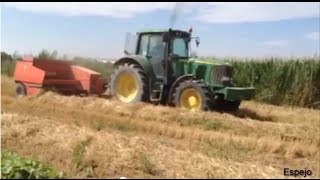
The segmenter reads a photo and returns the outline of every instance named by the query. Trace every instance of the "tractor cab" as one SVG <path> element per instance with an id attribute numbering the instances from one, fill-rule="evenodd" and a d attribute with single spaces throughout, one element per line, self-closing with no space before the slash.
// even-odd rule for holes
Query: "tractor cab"
<path id="1" fill-rule="evenodd" d="M 164 60 L 170 57 L 173 58 L 186 58 L 190 57 L 190 43 L 192 39 L 196 39 L 196 45 L 198 46 L 200 42 L 199 37 L 191 37 L 192 28 L 190 28 L 189 32 L 180 30 L 165 29 L 149 30 L 142 31 L 138 32 L 134 35 L 130 33 L 127 34 L 124 53 L 127 55 L 141 55 L 150 58 L 157 56 L 161 57 Z"/>
<path id="2" fill-rule="evenodd" d="M 195 39 L 198 47 L 199 43 L 199 37 L 191 37 L 192 28 L 189 32 L 180 30 L 164 29 L 158 29 L 156 30 L 149 30 L 141 31 L 133 35 L 129 33 L 127 35 L 124 54 L 129 55 L 143 56 L 149 61 L 153 68 L 156 77 L 164 80 L 165 84 L 169 84 L 177 78 L 180 74 L 176 68 L 179 61 L 187 61 L 191 57 L 190 44 L 192 39 Z"/>

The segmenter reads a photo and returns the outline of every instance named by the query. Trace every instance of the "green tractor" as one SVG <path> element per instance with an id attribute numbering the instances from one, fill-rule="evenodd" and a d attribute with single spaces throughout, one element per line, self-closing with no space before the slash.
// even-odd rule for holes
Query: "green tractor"
<path id="1" fill-rule="evenodd" d="M 191 37 L 192 29 L 187 31 L 167 29 L 165 30 L 151 30 L 138 32 L 136 35 L 128 34 L 125 49 L 125 56 L 117 60 L 114 64 L 114 68 L 109 85 L 111 95 L 117 99 L 125 103 L 146 102 L 184 108 L 193 111 L 205 111 L 215 109 L 219 109 L 231 111 L 237 110 L 242 100 L 250 100 L 254 95 L 255 88 L 251 87 L 242 88 L 236 87 L 232 81 L 232 65 L 225 63 L 199 59 L 190 56 L 191 41 L 195 39 L 197 47 L 199 43 L 199 37 Z"/>

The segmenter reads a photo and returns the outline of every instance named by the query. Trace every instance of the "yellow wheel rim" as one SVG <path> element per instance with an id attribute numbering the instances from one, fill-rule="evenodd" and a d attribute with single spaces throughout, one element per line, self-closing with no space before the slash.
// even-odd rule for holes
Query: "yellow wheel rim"
<path id="1" fill-rule="evenodd" d="M 181 107 L 192 111 L 196 111 L 200 110 L 202 102 L 201 97 L 197 90 L 196 90 L 193 88 L 188 88 L 183 91 L 180 97 L 180 105 Z"/>
<path id="2" fill-rule="evenodd" d="M 138 90 L 138 83 L 136 79 L 132 74 L 126 72 L 119 75 L 116 85 L 116 96 L 123 102 L 130 102 L 137 96 Z"/>

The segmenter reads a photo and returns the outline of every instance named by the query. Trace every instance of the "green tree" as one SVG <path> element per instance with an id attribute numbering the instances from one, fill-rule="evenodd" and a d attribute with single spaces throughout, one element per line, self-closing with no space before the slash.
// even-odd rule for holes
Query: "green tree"
<path id="1" fill-rule="evenodd" d="M 1 52 L 1 62 L 6 61 L 12 61 L 13 59 L 11 55 L 6 53 L 7 52 Z"/>
<path id="2" fill-rule="evenodd" d="M 38 58 L 43 59 L 57 59 L 58 55 L 58 53 L 55 49 L 51 54 L 48 50 L 43 49 L 45 50 L 43 50 L 39 53 Z"/>
<path id="3" fill-rule="evenodd" d="M 49 57 L 51 59 L 57 59 L 58 55 L 58 54 L 57 50 L 54 50 Z"/>
<path id="4" fill-rule="evenodd" d="M 44 50 L 46 49 L 43 50 L 39 53 L 38 58 L 43 59 L 49 59 L 50 55 L 51 54 L 47 51 L 49 50 Z"/>

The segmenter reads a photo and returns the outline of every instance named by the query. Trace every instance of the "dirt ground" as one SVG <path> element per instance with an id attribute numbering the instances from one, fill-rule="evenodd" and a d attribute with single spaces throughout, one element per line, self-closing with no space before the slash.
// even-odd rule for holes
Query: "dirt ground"
<path id="1" fill-rule="evenodd" d="M 1 85 L 1 148 L 15 152 L 23 156 L 51 164 L 59 171 L 64 171 L 69 178 L 116 178 L 123 176 L 131 178 L 293 178 L 284 175 L 284 168 L 313 171 L 311 178 L 320 177 L 320 111 L 311 109 L 273 106 L 249 101 L 243 102 L 237 112 L 232 114 L 215 112 L 191 112 L 180 109 L 146 104 L 126 105 L 111 99 L 92 97 L 63 96 L 50 92 L 45 93 L 35 97 L 26 97 L 18 100 L 14 95 L 14 85 L 12 79 L 2 76 Z"/>

